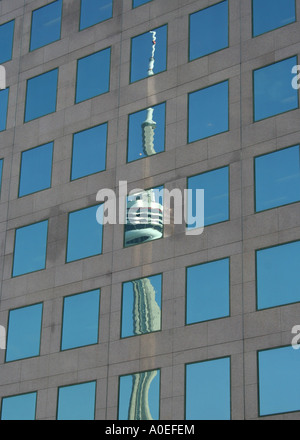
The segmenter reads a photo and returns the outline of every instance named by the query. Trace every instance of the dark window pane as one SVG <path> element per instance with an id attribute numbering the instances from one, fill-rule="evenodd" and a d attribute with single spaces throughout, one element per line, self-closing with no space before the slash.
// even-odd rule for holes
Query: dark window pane
<path id="1" fill-rule="evenodd" d="M 108 19 L 112 17 L 113 11 L 113 0 L 81 0 L 80 28 L 82 30 L 89 27 Z"/>
<path id="2" fill-rule="evenodd" d="M 26 106 L 25 113 L 25 122 L 47 115 L 56 111 L 57 84 L 58 80 L 58 69 L 54 70 L 30 79 L 27 82 Z"/>
<path id="3" fill-rule="evenodd" d="M 62 6 L 62 0 L 58 0 L 34 11 L 33 10 L 32 17 L 31 38 L 30 49 L 31 51 L 41 47 L 49 44 L 60 39 L 61 26 Z"/>
<path id="4" fill-rule="evenodd" d="M 153 370 L 120 377 L 119 400 L 119 411 L 118 420 L 159 420 L 160 388 L 160 370 Z"/>
<path id="5" fill-rule="evenodd" d="M 297 63 L 297 57 L 293 57 L 262 68 L 254 71 L 254 120 L 257 121 L 283 113 L 298 108 L 298 91 L 292 87 L 291 82 L 293 78 L 292 69 Z"/>
<path id="6" fill-rule="evenodd" d="M 144 334 L 154 332 L 161 330 L 161 305 L 162 275 L 157 275 L 141 279 L 134 280 L 123 284 L 122 313 L 122 330 L 121 332 L 122 338 Z"/>
<path id="7" fill-rule="evenodd" d="M 23 152 L 22 155 L 20 175 L 19 197 L 37 192 L 51 187 L 51 182 L 52 166 L 53 144 L 52 142 L 42 146 Z"/>
<path id="8" fill-rule="evenodd" d="M 295 21 L 296 21 L 296 9 L 295 0 L 253 0 L 253 37 L 286 25 Z"/>
<path id="9" fill-rule="evenodd" d="M 94 420 L 95 416 L 95 409 L 96 381 L 87 383 L 63 387 L 59 388 L 57 418 L 59 420 Z"/>
<path id="10" fill-rule="evenodd" d="M 228 0 L 222 2 L 202 10 L 190 15 L 190 61 L 228 47 Z"/>
<path id="11" fill-rule="evenodd" d="M 12 420 L 16 421 L 29 420 L 35 420 L 36 404 L 37 393 L 36 392 L 30 393 L 16 396 L 6 397 L 2 399 L 1 420 Z"/>
<path id="12" fill-rule="evenodd" d="M 0 26 L 0 64 L 2 64 L 12 59 L 13 46 L 14 32 L 14 25 L 15 21 L 13 20 L 9 22 L 1 25 Z"/>
<path id="13" fill-rule="evenodd" d="M 91 128 L 81 132 L 74 134 L 73 141 L 72 170 L 71 180 L 73 180 L 105 170 L 106 166 L 107 131 L 107 124 L 103 124 L 96 127 Z"/>
<path id="14" fill-rule="evenodd" d="M 289 204 L 295 202 L 300 201 L 300 155 L 299 146 L 295 146 L 255 158 L 255 180 L 256 210 L 257 212 Z"/>

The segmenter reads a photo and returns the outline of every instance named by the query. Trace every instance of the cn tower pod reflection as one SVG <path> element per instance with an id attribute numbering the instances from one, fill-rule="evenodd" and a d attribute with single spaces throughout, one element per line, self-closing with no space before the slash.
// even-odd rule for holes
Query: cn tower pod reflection
<path id="1" fill-rule="evenodd" d="M 151 189 L 140 192 L 128 197 L 127 202 L 125 233 L 125 247 L 139 244 L 162 238 L 164 229 L 163 220 L 163 187 L 158 187 L 160 188 Z"/>

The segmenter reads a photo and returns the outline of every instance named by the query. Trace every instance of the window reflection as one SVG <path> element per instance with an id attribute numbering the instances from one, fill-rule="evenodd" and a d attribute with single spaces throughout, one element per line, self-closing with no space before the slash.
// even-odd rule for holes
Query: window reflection
<path id="1" fill-rule="evenodd" d="M 129 196 L 127 199 L 126 219 L 125 232 L 125 247 L 143 243 L 162 238 L 163 236 L 163 186 L 151 189 L 142 191 Z"/>
<path id="2" fill-rule="evenodd" d="M 122 338 L 144 334 L 154 332 L 161 330 L 161 300 L 162 278 L 161 274 L 128 282 L 123 284 L 122 313 L 122 329 L 121 334 Z"/>
<path id="3" fill-rule="evenodd" d="M 266 350 L 258 353 L 259 400 L 259 406 L 260 416 L 298 411 L 300 410 L 300 383 L 297 379 L 300 371 L 300 358 L 298 350 L 294 350 L 292 346 Z"/>
<path id="4" fill-rule="evenodd" d="M 227 0 L 192 14 L 190 17 L 190 61 L 228 47 L 228 2 Z"/>
<path id="5" fill-rule="evenodd" d="M 133 0 L 133 8 L 135 8 L 142 5 L 150 2 L 151 1 L 153 0 Z"/>
<path id="6" fill-rule="evenodd" d="M 187 268 L 187 299 L 186 322 L 189 324 L 206 321 L 223 317 L 229 316 L 230 312 L 229 308 L 230 304 L 229 293 L 230 289 L 229 282 L 229 258 L 207 263 Z"/>
<path id="7" fill-rule="evenodd" d="M 119 390 L 119 420 L 159 420 L 160 380 L 160 370 L 153 370 L 120 377 Z"/>
<path id="8" fill-rule="evenodd" d="M 40 351 L 40 344 L 43 304 L 37 304 L 25 307 L 19 309 L 11 310 L 9 316 L 7 340 L 6 361 L 7 362 L 38 356 Z"/>
<path id="9" fill-rule="evenodd" d="M 189 94 L 189 111 L 188 134 L 188 141 L 189 143 L 210 137 L 217 134 L 228 131 L 229 127 L 229 104 L 228 100 L 229 86 L 228 81 L 223 82 Z"/>
<path id="10" fill-rule="evenodd" d="M 254 71 L 254 120 L 257 121 L 270 117 L 298 108 L 298 91 L 291 86 L 292 77 L 292 68 L 299 63 L 297 63 L 297 56 L 272 64 Z"/>
<path id="11" fill-rule="evenodd" d="M 58 399 L 57 420 L 94 420 L 95 416 L 95 406 L 96 382 L 89 382 L 81 384 L 68 386 L 59 388 Z"/>
<path id="12" fill-rule="evenodd" d="M 37 393 L 31 393 L 13 396 L 3 398 L 2 401 L 1 416 L 1 420 L 12 420 L 16 421 L 29 420 L 35 420 L 36 407 L 36 403 Z"/>
<path id="13" fill-rule="evenodd" d="M 89 27 L 106 20 L 112 17 L 113 9 L 113 0 L 81 0 L 80 28 L 82 30 Z"/>
<path id="14" fill-rule="evenodd" d="M 127 160 L 130 162 L 162 152 L 165 148 L 165 122 L 166 104 L 163 103 L 158 105 L 150 107 L 147 109 L 134 113 L 129 116 L 128 143 L 128 155 Z"/>
<path id="15" fill-rule="evenodd" d="M 230 367 L 230 358 L 224 358 L 215 360 L 207 361 L 186 365 L 186 420 L 230 420 L 231 416 Z"/>
<path id="16" fill-rule="evenodd" d="M 58 85 L 58 69 L 54 69 L 54 70 L 32 78 L 27 81 L 26 105 L 25 112 L 25 122 L 27 122 L 54 112 L 56 111 L 57 83 Z"/>
<path id="17" fill-rule="evenodd" d="M 255 158 L 255 182 L 256 210 L 257 212 L 295 202 L 300 201 L 300 150 L 299 146 L 294 146 Z"/>
<path id="18" fill-rule="evenodd" d="M 0 90 L 0 132 L 6 130 L 7 118 L 8 104 L 9 90 L 8 88 L 4 90 Z"/>
<path id="19" fill-rule="evenodd" d="M 62 4 L 62 0 L 58 0 L 34 11 L 33 10 L 32 17 L 31 35 L 30 50 L 32 51 L 36 49 L 51 43 L 60 39 L 61 26 Z"/>
<path id="20" fill-rule="evenodd" d="M 161 72 L 166 70 L 167 64 L 167 25 L 165 25 L 147 32 L 132 39 L 131 56 L 131 67 L 130 82 L 134 82 Z"/>
<path id="21" fill-rule="evenodd" d="M 287 304 L 300 302 L 300 293 L 299 289 L 300 281 L 300 274 L 299 270 L 300 264 L 300 241 L 295 242 L 260 250 L 256 252 L 257 264 L 257 309 L 263 309 Z"/>
<path id="22" fill-rule="evenodd" d="M 13 44 L 14 32 L 14 27 L 15 21 L 13 20 L 9 22 L 1 25 L 0 26 L 0 64 L 2 64 L 12 59 Z"/>
<path id="23" fill-rule="evenodd" d="M 286 25 L 295 21 L 296 19 L 296 9 L 295 0 L 252 0 L 253 8 L 252 6 L 253 14 L 253 37 Z"/>

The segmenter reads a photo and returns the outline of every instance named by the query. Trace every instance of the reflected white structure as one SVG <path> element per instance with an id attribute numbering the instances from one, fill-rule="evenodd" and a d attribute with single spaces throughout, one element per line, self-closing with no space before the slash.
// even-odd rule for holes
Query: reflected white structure
<path id="1" fill-rule="evenodd" d="M 133 387 L 130 402 L 128 418 L 130 420 L 153 420 L 150 410 L 149 405 L 149 392 L 150 386 L 153 380 L 157 374 L 157 370 L 134 374 L 132 375 L 133 383 Z"/>

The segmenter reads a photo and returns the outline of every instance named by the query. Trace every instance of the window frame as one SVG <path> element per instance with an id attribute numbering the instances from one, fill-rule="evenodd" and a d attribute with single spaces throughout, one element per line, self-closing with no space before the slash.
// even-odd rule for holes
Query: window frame
<path id="1" fill-rule="evenodd" d="M 29 392 L 17 394 L 7 396 L 3 396 L 1 400 L 1 407 L 0 416 L 0 420 L 4 420 L 2 419 L 3 411 L 3 401 L 6 399 L 14 398 L 19 397 L 30 395 L 35 395 L 35 401 L 34 416 L 34 420 L 36 420 L 37 412 L 37 404 L 38 392 L 36 391 L 31 391 L 33 392 Z M 8 420 L 12 420 L 14 419 L 10 419 Z M 15 418 L 14 420 L 16 420 Z"/>
<path id="2" fill-rule="evenodd" d="M 7 89 L 0 90 L 0 94 L 6 92 L 7 94 L 7 98 L 6 96 L 7 101 L 6 106 L 6 114 L 4 120 L 4 127 L 2 130 L 0 125 L 0 137 L 2 132 L 3 134 L 7 129 L 8 116 L 9 108 L 10 89 L 10 87 L 5 88 Z"/>
<path id="3" fill-rule="evenodd" d="M 78 32 L 82 32 L 87 29 L 89 29 L 102 23 L 104 23 L 113 18 L 114 18 L 114 0 L 111 0 L 112 4 L 112 13 L 110 17 L 100 21 L 94 24 L 90 25 L 86 27 L 81 28 L 81 16 L 82 10 L 83 0 L 80 0 L 79 15 Z"/>
<path id="4" fill-rule="evenodd" d="M 13 22 L 12 36 L 11 47 L 11 51 L 10 49 L 11 54 L 9 59 L 7 59 L 4 61 L 0 61 L 0 64 L 4 64 L 10 62 L 13 58 L 14 45 L 15 29 L 16 25 L 15 24 L 15 19 L 13 19 L 6 22 L 0 24 L 0 27 L 3 26 L 11 24 Z"/>
<path id="5" fill-rule="evenodd" d="M 269 30 L 259 34 L 255 35 L 254 32 L 254 4 L 253 0 L 251 0 L 251 35 L 252 39 L 256 38 L 269 33 L 285 27 L 297 22 L 298 21 L 297 12 L 297 5 L 295 1 L 294 0 L 295 6 L 295 20 L 286 24 Z"/>
<path id="6" fill-rule="evenodd" d="M 30 33 L 29 48 L 29 53 L 33 52 L 36 50 L 46 47 L 51 44 L 61 40 L 62 29 L 63 13 L 63 0 L 61 2 L 61 8 L 60 27 L 59 38 L 56 39 L 44 45 L 31 49 L 33 37 L 32 39 L 33 23 L 33 21 L 34 13 L 44 8 L 46 8 L 50 5 L 52 5 L 58 1 L 59 0 L 53 0 L 53 1 L 37 8 L 31 11 Z"/>
<path id="7" fill-rule="evenodd" d="M 97 379 L 93 379 L 95 380 L 84 381 L 77 383 L 73 383 L 71 384 L 58 386 L 57 391 L 56 413 L 56 420 L 66 420 L 64 419 L 60 419 L 59 416 L 59 408 L 60 390 L 62 389 L 80 386 L 83 385 L 95 384 L 94 404 L 94 413 L 93 420 L 95 420 L 96 416 L 97 395 Z"/>

